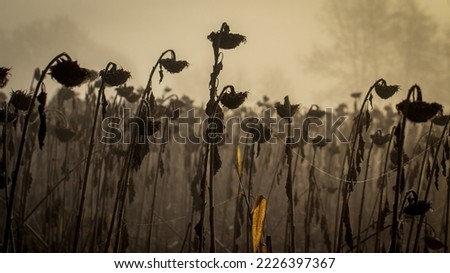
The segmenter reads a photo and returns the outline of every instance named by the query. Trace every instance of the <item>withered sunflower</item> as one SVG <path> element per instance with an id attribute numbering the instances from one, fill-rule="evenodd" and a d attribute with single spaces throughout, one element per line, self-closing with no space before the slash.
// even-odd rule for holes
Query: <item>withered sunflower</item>
<path id="1" fill-rule="evenodd" d="M 134 103 L 138 101 L 140 99 L 141 95 L 139 93 L 133 92 L 131 94 L 124 98 L 130 103 Z"/>
<path id="2" fill-rule="evenodd" d="M 443 108 L 440 104 L 434 102 L 430 103 L 418 100 L 416 101 L 403 100 L 403 101 L 396 105 L 397 110 L 401 112 L 409 120 L 416 123 L 421 123 L 426 122 L 433 118 L 440 112 L 442 112 Z"/>
<path id="3" fill-rule="evenodd" d="M 438 126 L 445 126 L 446 124 L 450 119 L 450 115 L 440 115 L 438 116 L 433 119 L 432 118 L 432 123 Z"/>
<path id="4" fill-rule="evenodd" d="M 311 106 L 307 114 L 307 116 L 317 118 L 321 118 L 325 115 L 325 111 L 321 110 L 318 106 L 318 105 L 315 104 Z"/>
<path id="5" fill-rule="evenodd" d="M 119 86 L 125 83 L 131 76 L 130 72 L 125 70 L 121 68 L 119 69 L 118 70 L 116 66 L 112 66 L 114 67 L 106 71 L 104 70 L 100 71 L 100 75 L 105 83 L 110 86 Z"/>
<path id="6" fill-rule="evenodd" d="M 65 60 L 58 60 L 57 63 L 50 68 L 50 73 L 52 77 L 61 84 L 67 87 L 73 87 L 78 86 L 88 81 L 93 80 L 97 76 L 96 72 L 88 69 L 82 68 L 78 65 L 77 61 Z"/>
<path id="7" fill-rule="evenodd" d="M 404 208 L 403 213 L 408 215 L 411 216 L 417 216 L 422 215 L 429 211 L 431 208 L 431 202 L 428 202 L 424 200 L 419 200 L 419 201 L 409 204 Z"/>
<path id="8" fill-rule="evenodd" d="M 132 86 L 121 86 L 114 89 L 116 90 L 118 95 L 125 98 L 129 96 L 133 93 L 134 87 Z"/>
<path id="9" fill-rule="evenodd" d="M 18 91 L 13 91 L 11 94 L 11 103 L 16 109 L 24 111 L 28 110 L 32 99 L 32 95 L 22 90 L 16 90 Z"/>
<path id="10" fill-rule="evenodd" d="M 223 31 L 213 32 L 210 33 L 207 38 L 212 42 L 214 46 L 217 46 L 222 49 L 233 49 L 240 45 L 241 43 L 245 43 L 246 41 L 246 37 L 240 34 L 230 33 L 230 29 L 228 25 L 224 23 Z"/>
<path id="11" fill-rule="evenodd" d="M 0 88 L 1 88 L 5 87 L 9 80 L 9 76 L 10 74 L 9 72 L 11 69 L 12 68 L 0 67 Z"/>
<path id="12" fill-rule="evenodd" d="M 189 64 L 187 61 L 181 60 L 177 60 L 173 58 L 164 58 L 159 61 L 159 64 L 163 67 L 169 72 L 173 74 L 175 73 L 179 73 L 185 68 L 189 66 Z"/>
<path id="13" fill-rule="evenodd" d="M 379 128 L 375 133 L 375 134 L 370 135 L 371 138 L 374 144 L 378 146 L 382 146 L 389 142 L 390 138 L 390 134 L 383 135 L 382 131 Z"/>
<path id="14" fill-rule="evenodd" d="M 385 81 L 383 80 L 382 80 L 375 85 L 375 91 L 379 97 L 383 99 L 387 99 L 394 95 L 395 93 L 399 91 L 399 85 L 387 85 Z"/>
<path id="15" fill-rule="evenodd" d="M 282 118 L 290 120 L 290 118 L 292 118 L 299 109 L 299 104 L 291 105 L 289 100 L 289 96 L 285 96 L 284 100 L 284 104 L 282 104 L 279 102 L 275 103 L 275 105 L 274 105 L 279 116 Z"/>
<path id="16" fill-rule="evenodd" d="M 234 87 L 230 92 L 226 92 L 222 95 L 221 102 L 224 106 L 230 109 L 236 109 L 241 105 L 243 104 L 248 95 L 248 92 L 235 92 Z"/>
<path id="17" fill-rule="evenodd" d="M 355 93 L 351 93 L 351 97 L 356 99 L 360 98 L 362 93 L 360 92 L 353 92 Z"/>

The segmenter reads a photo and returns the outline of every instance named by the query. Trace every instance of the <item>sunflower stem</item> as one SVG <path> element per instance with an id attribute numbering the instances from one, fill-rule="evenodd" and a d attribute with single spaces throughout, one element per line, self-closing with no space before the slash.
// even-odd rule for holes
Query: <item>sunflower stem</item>
<path id="1" fill-rule="evenodd" d="M 95 138 L 99 113 L 99 111 L 101 105 L 101 101 L 105 88 L 105 83 L 102 79 L 102 81 L 97 98 L 96 106 L 94 114 L 94 119 L 91 132 L 87 158 L 86 162 L 84 175 L 81 194 L 80 198 L 76 224 L 74 242 L 72 251 L 75 253 L 78 252 L 78 247 L 79 241 L 81 234 L 81 229 L 84 206 L 86 194 L 87 185 L 92 157 L 95 144 Z M 108 71 L 110 67 L 111 67 L 116 65 L 110 62 L 106 65 L 105 71 Z"/>
<path id="2" fill-rule="evenodd" d="M 13 173 L 12 171 L 11 187 L 9 199 L 7 206 L 7 211 L 6 215 L 4 232 L 3 243 L 3 252 L 8 252 L 11 228 L 13 217 L 13 210 L 18 177 L 22 161 L 21 162 L 27 134 L 27 131 L 31 116 L 37 96 L 46 75 L 48 71 L 54 62 L 58 61 L 60 58 L 65 57 L 69 60 L 71 60 L 70 56 L 67 53 L 63 52 L 52 59 L 41 73 L 40 78 L 37 84 L 35 89 L 25 118 L 19 147 L 15 167 Z"/>

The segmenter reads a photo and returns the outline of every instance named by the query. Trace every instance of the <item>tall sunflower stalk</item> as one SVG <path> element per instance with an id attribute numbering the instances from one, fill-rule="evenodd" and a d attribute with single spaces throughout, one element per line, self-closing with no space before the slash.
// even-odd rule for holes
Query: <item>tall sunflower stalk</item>
<path id="1" fill-rule="evenodd" d="M 209 33 L 208 38 L 212 43 L 214 58 L 213 70 L 210 76 L 209 89 L 210 97 L 205 110 L 208 116 L 208 120 L 205 138 L 206 151 L 204 163 L 204 168 L 200 186 L 202 203 L 200 219 L 199 223 L 195 227 L 196 233 L 199 238 L 199 245 L 198 249 L 201 253 L 204 248 L 204 224 L 206 208 L 206 195 L 207 167 L 209 161 L 209 219 L 211 240 L 210 245 L 210 252 L 216 252 L 215 231 L 214 194 L 214 177 L 221 167 L 221 160 L 217 144 L 223 141 L 223 137 L 224 125 L 223 121 L 224 115 L 219 103 L 231 109 L 236 109 L 243 103 L 247 96 L 247 92 L 236 92 L 233 86 L 229 85 L 224 87 L 220 95 L 217 94 L 218 86 L 218 77 L 223 67 L 223 54 L 221 50 L 234 49 L 246 40 L 245 36 L 238 34 L 231 33 L 228 24 L 224 22 L 219 31 Z"/>
<path id="2" fill-rule="evenodd" d="M 11 186 L 7 208 L 3 244 L 3 252 L 8 252 L 13 210 L 16 190 L 21 166 L 23 153 L 25 145 L 29 124 L 36 100 L 40 101 L 39 110 L 41 123 L 39 131 L 39 142 L 41 149 L 44 143 L 46 127 L 45 122 L 45 109 L 46 95 L 45 88 L 43 88 L 43 83 L 49 69 L 53 78 L 67 87 L 71 87 L 78 86 L 96 77 L 96 73 L 84 68 L 80 67 L 77 62 L 72 60 L 72 59 L 68 54 L 64 52 L 53 58 L 47 65 L 41 74 L 28 106 L 27 113 L 24 122 L 16 161 L 14 169 L 12 173 Z"/>
<path id="3" fill-rule="evenodd" d="M 141 154 L 140 146 L 138 147 L 138 141 L 139 133 L 134 127 L 131 133 L 131 141 L 127 151 L 126 159 L 118 181 L 117 189 L 112 216 L 109 226 L 107 238 L 104 247 L 104 252 L 108 252 L 110 245 L 116 220 L 118 217 L 117 234 L 115 248 L 117 252 L 120 239 L 120 235 L 122 228 L 122 223 L 125 206 L 126 195 L 129 181 L 130 171 L 132 169 L 138 170 L 144 157 L 149 152 L 148 147 L 143 148 L 148 150 L 146 154 L 144 150 Z M 170 48 L 162 53 L 152 68 L 144 91 L 140 98 L 140 102 L 136 111 L 136 117 L 146 120 L 151 117 L 155 107 L 155 99 L 152 90 L 153 77 L 159 67 L 160 82 L 163 80 L 164 74 L 163 68 L 170 73 L 179 73 L 189 65 L 188 61 L 181 60 L 177 60 L 175 52 Z M 146 124 L 143 128 L 138 129 L 145 129 Z M 143 145 L 148 145 L 147 143 Z"/>

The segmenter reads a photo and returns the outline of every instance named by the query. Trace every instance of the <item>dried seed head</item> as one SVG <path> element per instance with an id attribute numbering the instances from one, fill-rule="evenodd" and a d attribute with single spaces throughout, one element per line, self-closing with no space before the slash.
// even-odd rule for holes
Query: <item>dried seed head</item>
<path id="1" fill-rule="evenodd" d="M 387 85 L 385 81 L 379 81 L 375 86 L 375 91 L 379 97 L 383 99 L 387 99 L 394 95 L 395 93 L 399 91 L 399 85 Z"/>
<path id="2" fill-rule="evenodd" d="M 159 64 L 163 67 L 169 72 L 173 74 L 175 73 L 179 73 L 185 68 L 189 66 L 189 63 L 186 61 L 182 60 L 178 60 L 171 58 L 164 58 L 166 59 L 161 59 L 159 62 Z"/>
<path id="3" fill-rule="evenodd" d="M 141 95 L 139 93 L 133 92 L 128 96 L 124 98 L 130 103 L 134 103 L 138 101 L 140 99 Z"/>
<path id="4" fill-rule="evenodd" d="M 5 87 L 8 82 L 9 78 L 8 78 L 10 74 L 9 72 L 11 69 L 12 68 L 0 67 L 0 88 L 1 88 Z"/>
<path id="5" fill-rule="evenodd" d="M 436 117 L 432 120 L 432 123 L 438 126 L 445 126 L 448 121 L 449 123 L 450 117 L 450 115 L 440 115 Z"/>
<path id="6" fill-rule="evenodd" d="M 236 93 L 234 89 L 230 89 L 232 90 L 223 94 L 221 99 L 221 103 L 226 107 L 230 109 L 236 109 L 241 105 L 242 105 L 247 97 L 248 93 L 249 92 L 240 92 Z"/>
<path id="7" fill-rule="evenodd" d="M 360 98 L 362 93 L 360 92 L 353 92 L 355 93 L 351 93 L 351 97 L 356 99 Z"/>
<path id="8" fill-rule="evenodd" d="M 284 104 L 278 103 L 280 102 L 275 103 L 275 107 L 277 112 L 280 117 L 286 119 L 290 120 L 290 118 L 292 118 L 299 109 L 299 105 L 298 104 L 292 105 L 290 104 L 288 95 L 284 99 Z"/>
<path id="9" fill-rule="evenodd" d="M 115 88 L 119 96 L 126 98 L 132 94 L 134 89 L 134 87 L 132 86 L 122 86 Z"/>
<path id="10" fill-rule="evenodd" d="M 212 42 L 215 47 L 217 46 L 222 49 L 233 49 L 240 45 L 241 43 L 245 43 L 246 41 L 246 37 L 242 35 L 238 34 L 230 33 L 230 31 L 229 26 L 225 23 L 224 22 L 225 25 L 223 31 L 213 32 L 210 33 L 207 38 Z"/>
<path id="11" fill-rule="evenodd" d="M 379 128 L 374 134 L 370 136 L 374 144 L 378 146 L 382 146 L 389 142 L 390 138 L 390 134 L 383 135 L 382 131 Z"/>
<path id="12" fill-rule="evenodd" d="M 52 77 L 61 84 L 67 87 L 73 87 L 78 86 L 86 82 L 94 80 L 97 76 L 97 72 L 80 67 L 76 61 L 66 60 L 58 60 L 57 63 L 50 68 Z"/>
<path id="13" fill-rule="evenodd" d="M 68 142 L 73 139 L 76 135 L 76 132 L 68 128 L 67 128 L 59 126 L 54 129 L 55 136 L 62 142 Z"/>
<path id="14" fill-rule="evenodd" d="M 442 105 L 435 103 L 431 103 L 425 102 L 420 100 L 411 102 L 407 100 L 403 100 L 403 101 L 399 103 L 396 107 L 398 111 L 405 115 L 407 119 L 413 122 L 420 123 L 426 122 L 435 117 L 438 113 L 442 113 L 443 109 Z"/>
<path id="15" fill-rule="evenodd" d="M 392 164 L 394 165 L 398 165 L 398 153 L 397 149 L 392 149 L 392 151 L 390 153 L 390 159 Z M 403 157 L 402 159 L 404 163 L 408 162 L 410 160 L 409 156 L 405 153 L 403 153 Z"/>
<path id="16" fill-rule="evenodd" d="M 13 112 L 8 112 L 7 115 L 7 123 L 10 123 L 16 120 L 18 116 L 19 115 Z M 0 123 L 4 123 L 6 118 L 6 113 L 5 109 L 0 109 Z"/>
<path id="17" fill-rule="evenodd" d="M 419 200 L 421 201 L 414 202 L 409 204 L 404 208 L 403 213 L 404 213 L 410 216 L 416 216 L 423 215 L 431 209 L 431 202 L 428 202 L 424 200 Z"/>
<path id="18" fill-rule="evenodd" d="M 16 109 L 25 111 L 28 110 L 30 104 L 32 99 L 32 95 L 26 92 L 21 90 L 16 90 L 18 91 L 13 91 L 11 94 L 11 103 Z"/>
<path id="19" fill-rule="evenodd" d="M 322 118 L 325 114 L 325 111 L 319 109 L 318 105 L 315 104 L 311 106 L 307 114 L 308 117 Z"/>
<path id="20" fill-rule="evenodd" d="M 110 86 L 118 86 L 124 84 L 131 76 L 130 72 L 127 71 L 121 68 L 119 69 L 118 70 L 116 66 L 113 66 L 113 68 L 106 71 L 104 70 L 100 71 L 100 75 L 105 83 Z"/>

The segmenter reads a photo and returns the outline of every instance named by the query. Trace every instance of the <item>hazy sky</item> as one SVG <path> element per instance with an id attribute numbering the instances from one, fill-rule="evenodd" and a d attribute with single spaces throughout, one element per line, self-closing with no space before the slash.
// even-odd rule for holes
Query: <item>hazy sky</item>
<path id="1" fill-rule="evenodd" d="M 109 60 L 114 61 L 131 71 L 133 77 L 131 84 L 136 86 L 145 85 L 149 71 L 161 52 L 169 48 L 174 49 L 180 59 L 187 59 L 191 64 L 190 68 L 179 75 L 168 75 L 160 88 L 169 85 L 179 94 L 188 94 L 198 100 L 208 96 L 208 82 L 212 64 L 212 54 L 211 43 L 205 38 L 209 33 L 218 29 L 223 21 L 228 22 L 232 32 L 237 32 L 247 36 L 248 42 L 234 50 L 225 51 L 224 69 L 220 77 L 221 85 L 234 84 L 238 90 L 251 90 L 250 102 L 254 102 L 264 94 L 268 94 L 274 100 L 280 100 L 288 93 L 295 101 L 308 105 L 314 102 L 335 103 L 329 97 L 326 91 L 330 86 L 326 78 L 320 78 L 307 72 L 305 68 L 305 61 L 315 47 L 327 42 L 328 35 L 324 30 L 323 24 L 322 1 L 309 1 L 303 0 L 281 1 L 203 0 L 186 1 L 162 0 L 109 1 L 77 0 L 42 0 L 38 1 L 22 0 L 2 0 L 0 14 L 0 28 L 7 32 L 32 22 L 53 20 L 57 17 L 67 18 L 75 22 L 81 30 L 88 33 L 89 39 L 105 49 L 111 56 L 89 54 L 89 50 L 82 56 L 72 56 L 82 64 L 88 64 L 99 71 Z M 418 1 L 437 21 L 439 25 L 450 26 L 450 0 Z M 31 75 L 35 66 L 43 67 L 45 63 L 32 64 L 26 71 L 13 71 L 13 76 L 24 75 Z M 14 81 L 14 76 L 11 80 L 11 88 L 26 88 Z M 53 56 L 40 56 L 49 61 Z M 0 55 L 0 65 L 11 66 L 15 64 L 2 64 Z"/>

